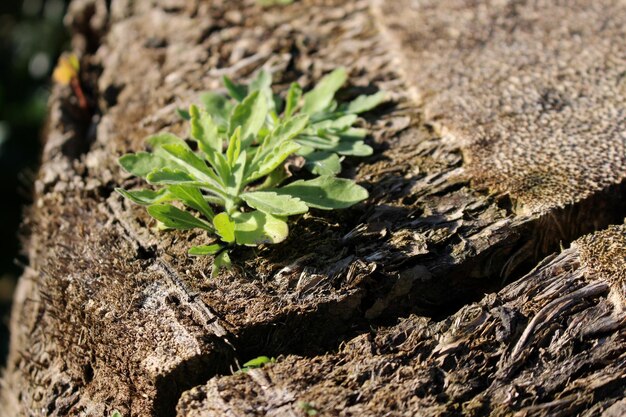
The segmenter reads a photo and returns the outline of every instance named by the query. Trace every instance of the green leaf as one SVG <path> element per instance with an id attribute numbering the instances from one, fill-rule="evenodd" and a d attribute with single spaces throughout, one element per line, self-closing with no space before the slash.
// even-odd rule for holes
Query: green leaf
<path id="1" fill-rule="evenodd" d="M 340 140 L 337 146 L 332 149 L 334 151 L 342 155 L 359 156 L 368 156 L 373 154 L 373 148 L 366 144 L 361 140 L 356 141 L 344 140 Z"/>
<path id="2" fill-rule="evenodd" d="M 198 146 L 204 157 L 222 180 L 229 177 L 230 171 L 228 164 L 222 153 L 223 149 L 223 141 L 222 136 L 218 131 L 218 126 L 213 121 L 206 111 L 200 110 L 195 106 L 190 106 L 190 112 L 192 116 L 191 125 L 191 136 L 197 141 Z"/>
<path id="3" fill-rule="evenodd" d="M 286 102 L 286 106 L 284 112 L 285 118 L 290 118 L 296 110 L 299 104 L 300 100 L 302 96 L 302 90 L 301 86 L 297 83 L 292 83 L 287 94 Z"/>
<path id="4" fill-rule="evenodd" d="M 246 170 L 247 159 L 247 155 L 246 151 L 242 151 L 237 160 L 232 168 L 232 174 L 228 182 L 229 191 L 231 192 L 231 195 L 238 195 L 243 185 L 243 182 Z"/>
<path id="5" fill-rule="evenodd" d="M 162 134 L 152 135 L 146 139 L 149 145 L 156 149 L 162 147 L 163 145 L 176 144 L 183 146 L 188 147 L 184 140 L 173 134 L 169 133 L 160 133 Z"/>
<path id="6" fill-rule="evenodd" d="M 144 205 L 151 205 L 169 201 L 170 201 L 174 198 L 167 189 L 161 189 L 157 191 L 145 189 L 141 190 L 134 190 L 130 191 L 119 188 L 114 189 L 123 196 L 137 204 Z"/>
<path id="7" fill-rule="evenodd" d="M 120 157 L 118 161 L 122 168 L 133 175 L 144 178 L 153 171 L 174 166 L 162 158 L 152 153 L 142 152 L 132 154 L 127 154 Z"/>
<path id="8" fill-rule="evenodd" d="M 208 231 L 213 231 L 213 227 L 208 223 L 200 219 L 185 211 L 179 209 L 171 205 L 165 204 L 161 204 L 157 205 L 152 205 L 148 207 L 148 213 L 154 218 L 170 228 L 184 230 L 196 228 L 201 228 Z"/>
<path id="9" fill-rule="evenodd" d="M 215 255 L 225 247 L 217 243 L 212 245 L 196 246 L 192 247 L 188 250 L 188 254 L 192 256 L 202 256 Z"/>
<path id="10" fill-rule="evenodd" d="M 213 169 L 207 166 L 205 162 L 186 146 L 183 146 L 179 144 L 168 144 L 162 146 L 162 148 L 168 158 L 186 171 L 190 176 L 198 181 L 214 187 L 218 190 L 221 189 L 221 185 L 220 180 Z"/>
<path id="11" fill-rule="evenodd" d="M 223 76 L 223 82 L 229 93 L 231 97 L 240 102 L 244 100 L 248 94 L 248 90 L 245 85 L 235 84 L 229 77 Z"/>
<path id="12" fill-rule="evenodd" d="M 235 239 L 237 244 L 249 246 L 256 246 L 263 243 L 278 243 L 284 241 L 288 235 L 288 226 L 286 222 L 281 219 L 260 211 L 254 211 L 243 213 L 238 212 L 231 215 L 235 223 Z"/>
<path id="13" fill-rule="evenodd" d="M 304 115 L 299 115 L 276 127 L 269 137 L 264 140 L 262 144 L 258 148 L 248 168 L 245 178 L 244 183 L 247 184 L 272 172 L 290 156 L 300 148 L 299 144 L 292 140 L 306 127 L 308 120 L 308 116 Z"/>
<path id="14" fill-rule="evenodd" d="M 311 404 L 307 402 L 299 401 L 296 405 L 300 408 L 305 412 L 306 412 L 308 416 L 317 416 L 319 413 Z"/>
<path id="15" fill-rule="evenodd" d="M 373 150 L 370 146 L 365 144 L 363 140 L 358 137 L 348 136 L 341 134 L 337 135 L 329 134 L 322 135 L 300 135 L 295 141 L 304 147 L 338 153 L 343 155 L 360 156 L 368 156 L 372 154 Z M 353 131 L 356 129 L 351 129 L 348 131 Z"/>
<path id="16" fill-rule="evenodd" d="M 120 413 L 118 410 L 114 410 L 111 415 L 111 417 L 122 417 L 121 411 Z"/>
<path id="17" fill-rule="evenodd" d="M 175 184 L 198 185 L 202 185 L 188 174 L 180 170 L 167 168 L 164 168 L 159 170 L 151 172 L 146 178 L 149 184 Z"/>
<path id="18" fill-rule="evenodd" d="M 341 161 L 338 155 L 332 152 L 316 151 L 303 155 L 306 160 L 305 166 L 307 170 L 317 175 L 326 175 L 335 176 L 341 172 Z"/>
<path id="19" fill-rule="evenodd" d="M 268 363 L 271 363 L 275 361 L 266 356 L 260 356 L 251 360 L 250 360 L 243 364 L 243 367 L 248 368 L 257 368 L 262 366 Z"/>
<path id="20" fill-rule="evenodd" d="M 269 107 L 270 109 L 270 115 L 274 121 L 275 125 L 279 121 L 278 116 L 276 112 L 278 112 L 284 107 L 284 103 L 283 98 L 276 94 L 272 94 Z"/>
<path id="21" fill-rule="evenodd" d="M 367 130 L 362 128 L 350 128 L 340 132 L 340 137 L 344 140 L 360 140 L 364 139 L 367 135 Z"/>
<path id="22" fill-rule="evenodd" d="M 336 113 L 339 106 L 338 102 L 336 100 L 332 100 L 329 106 L 324 110 L 320 112 L 311 115 L 312 122 L 318 122 L 330 119 L 333 119 L 341 115 L 345 114 L 344 112 Z"/>
<path id="23" fill-rule="evenodd" d="M 219 125 L 223 126 L 227 125 L 230 113 L 233 107 L 232 102 L 228 98 L 223 96 L 223 95 L 211 92 L 206 92 L 200 95 L 200 99 L 206 111 Z"/>
<path id="24" fill-rule="evenodd" d="M 255 78 L 251 81 L 248 87 L 248 93 L 251 93 L 255 91 L 259 91 L 261 96 L 265 99 L 268 106 L 268 110 L 271 111 L 275 109 L 280 102 L 275 100 L 271 87 L 272 81 L 272 76 L 270 72 L 262 68 L 257 74 Z"/>
<path id="25" fill-rule="evenodd" d="M 262 184 L 255 189 L 259 190 L 263 190 L 275 187 L 279 185 L 291 175 L 286 171 L 285 166 L 279 166 L 268 174 Z"/>
<path id="26" fill-rule="evenodd" d="M 266 69 L 261 69 L 257 74 L 257 75 L 248 86 L 248 92 L 261 91 L 271 88 L 272 80 L 271 72 L 270 74 Z"/>
<path id="27" fill-rule="evenodd" d="M 287 185 L 278 189 L 272 190 L 280 194 L 296 197 L 303 201 L 310 207 L 326 210 L 346 208 L 366 199 L 368 197 L 368 193 L 366 189 L 358 185 L 354 181 L 328 176 L 321 176 L 311 180 L 300 180 Z"/>
<path id="28" fill-rule="evenodd" d="M 351 102 L 349 104 L 346 109 L 346 113 L 358 114 L 366 112 L 371 110 L 378 106 L 382 103 L 387 99 L 387 93 L 381 91 L 372 95 L 361 95 Z"/>
<path id="29" fill-rule="evenodd" d="M 205 155 L 210 163 L 215 163 L 214 153 L 222 153 L 223 141 L 218 132 L 218 127 L 213 121 L 210 115 L 204 110 L 198 109 L 195 105 L 191 105 L 189 112 L 191 116 L 191 137 L 196 140 L 200 149 Z"/>
<path id="30" fill-rule="evenodd" d="M 314 89 L 304 95 L 304 104 L 302 110 L 305 114 L 313 115 L 314 114 L 326 110 L 332 103 L 335 94 L 343 85 L 346 81 L 347 75 L 345 68 L 338 68 L 328 75 L 321 79 Z"/>
<path id="31" fill-rule="evenodd" d="M 232 135 L 229 142 L 226 154 L 228 165 L 232 168 L 236 161 L 239 157 L 241 150 L 241 129 L 237 128 Z"/>
<path id="32" fill-rule="evenodd" d="M 204 198 L 207 203 L 224 207 L 225 205 L 225 200 L 223 197 L 219 197 L 214 195 L 204 195 Z"/>
<path id="33" fill-rule="evenodd" d="M 308 121 L 308 116 L 304 115 L 299 115 L 283 123 L 280 123 L 272 132 L 261 144 L 257 149 L 248 169 L 249 173 L 265 171 L 265 165 L 270 162 L 273 163 L 273 159 L 276 154 L 281 154 L 282 150 L 297 149 L 292 145 L 286 146 L 285 143 L 289 142 L 304 130 Z M 285 157 L 289 157 L 288 153 Z M 263 169 L 260 168 L 263 164 Z"/>
<path id="34" fill-rule="evenodd" d="M 278 195 L 277 193 L 269 191 L 258 191 L 254 192 L 248 192 L 241 195 L 241 197 L 249 206 L 262 212 L 278 216 L 287 216 L 305 213 L 308 211 L 308 206 L 299 199 L 286 195 Z"/>
<path id="35" fill-rule="evenodd" d="M 227 251 L 225 251 L 218 254 L 215 258 L 213 263 L 211 277 L 215 279 L 218 275 L 221 268 L 225 268 L 229 269 L 231 266 L 231 260 L 229 255 Z"/>
<path id="36" fill-rule="evenodd" d="M 188 111 L 180 108 L 177 108 L 175 111 L 181 118 L 187 121 L 188 121 L 192 118 L 191 117 Z"/>
<path id="37" fill-rule="evenodd" d="M 288 157 L 296 152 L 300 147 L 300 145 L 293 141 L 286 141 L 272 148 L 262 155 L 262 158 L 249 167 L 249 173 L 245 177 L 244 186 L 272 172 L 284 162 Z"/>
<path id="38" fill-rule="evenodd" d="M 238 105 L 234 109 L 231 116 L 230 121 L 229 135 L 232 135 L 238 127 L 241 127 L 241 140 L 243 148 L 249 147 L 255 140 L 257 135 L 264 124 L 268 113 L 268 104 L 266 99 L 258 91 L 253 92 Z"/>
<path id="39" fill-rule="evenodd" d="M 337 147 L 340 141 L 340 137 L 333 135 L 326 136 L 310 135 L 302 135 L 297 137 L 295 141 L 302 146 L 309 147 L 316 149 L 333 150 Z"/>
<path id="40" fill-rule="evenodd" d="M 329 129 L 342 131 L 348 129 L 355 123 L 358 118 L 358 116 L 354 114 L 345 115 L 315 123 L 312 125 L 312 129 L 317 132 L 321 134 Z"/>
<path id="41" fill-rule="evenodd" d="M 226 178 L 229 178 L 231 174 L 231 169 L 226 158 L 223 154 L 214 154 L 215 165 L 215 169 L 222 181 Z"/>
<path id="42" fill-rule="evenodd" d="M 307 126 L 310 118 L 306 115 L 298 115 L 285 122 L 278 125 L 271 135 L 271 143 L 273 144 L 279 142 L 290 140 L 294 138 L 302 132 Z"/>
<path id="43" fill-rule="evenodd" d="M 186 205 L 198 211 L 210 220 L 214 218 L 214 212 L 207 203 L 203 195 L 197 187 L 186 185 L 172 185 L 168 187 L 170 193 Z"/>
<path id="44" fill-rule="evenodd" d="M 223 212 L 215 216 L 213 220 L 213 224 L 216 232 L 221 238 L 225 243 L 231 243 L 235 241 L 235 224 L 228 215 L 227 213 Z"/>
<path id="45" fill-rule="evenodd" d="M 358 116 L 353 114 L 349 114 L 337 118 L 331 121 L 329 128 L 335 130 L 342 131 L 347 129 L 351 127 L 357 120 Z"/>

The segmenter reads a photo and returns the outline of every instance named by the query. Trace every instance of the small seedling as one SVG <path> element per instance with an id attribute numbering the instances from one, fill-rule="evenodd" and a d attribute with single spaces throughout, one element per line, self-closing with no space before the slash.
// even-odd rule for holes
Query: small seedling
<path id="1" fill-rule="evenodd" d="M 120 413 L 118 410 L 114 410 L 111 415 L 111 417 L 122 417 L 121 411 Z"/>
<path id="2" fill-rule="evenodd" d="M 188 112 L 192 145 L 172 134 L 164 133 L 147 138 L 152 151 L 123 155 L 118 162 L 127 172 L 144 179 L 157 189 L 130 190 L 116 189 L 121 194 L 135 203 L 147 206 L 148 213 L 159 222 L 159 227 L 167 229 L 201 229 L 217 237 L 220 241 L 207 245 L 192 247 L 189 251 L 190 256 L 214 255 L 213 276 L 223 267 L 229 267 L 231 263 L 228 251 L 233 245 L 255 246 L 266 243 L 280 243 L 288 237 L 287 217 L 305 213 L 311 208 L 326 210 L 347 208 L 367 198 L 368 192 L 353 181 L 326 175 L 281 185 L 286 178 L 284 164 L 287 159 L 304 148 L 297 138 L 308 128 L 310 115 L 305 112 L 278 117 L 272 109 L 263 88 L 240 91 L 239 101 L 230 107 L 225 99 L 221 101 L 224 111 L 212 114 L 193 105 Z M 327 98 L 318 94 L 308 101 L 310 106 L 323 107 L 314 103 L 318 100 L 326 102 Z"/>
<path id="3" fill-rule="evenodd" d="M 85 110 L 88 106 L 87 101 L 81 87 L 79 79 L 80 64 L 78 58 L 75 54 L 71 54 L 67 55 L 62 55 L 59 59 L 58 63 L 53 73 L 53 78 L 56 83 L 63 85 L 68 85 L 71 87 L 79 102 L 79 106 Z"/>
<path id="4" fill-rule="evenodd" d="M 310 403 L 302 401 L 301 401 L 296 404 L 300 408 L 310 416 L 315 416 L 319 414 L 318 410 L 313 407 Z"/>
<path id="5" fill-rule="evenodd" d="M 310 91 L 304 94 L 300 84 L 292 83 L 284 100 L 280 96 L 273 94 L 271 87 L 272 79 L 270 73 L 262 69 L 248 85 L 237 84 L 224 76 L 224 84 L 231 98 L 212 92 L 204 93 L 201 97 L 205 110 L 219 123 L 222 130 L 229 130 L 227 114 L 237 102 L 241 102 L 250 92 L 259 91 L 266 100 L 269 111 L 263 127 L 269 130 L 273 129 L 278 120 L 287 120 L 304 115 L 308 116 L 307 125 L 295 136 L 294 141 L 302 146 L 296 153 L 306 159 L 305 167 L 315 175 L 336 175 L 341 172 L 341 161 L 346 156 L 367 156 L 373 153 L 372 148 L 363 141 L 368 131 L 354 127 L 359 115 L 375 108 L 386 100 L 386 95 L 383 91 L 372 95 L 361 95 L 349 103 L 339 104 L 335 99 L 336 92 L 346 83 L 347 75 L 345 68 L 339 68 L 326 76 Z M 182 117 L 189 118 L 189 114 L 183 111 L 178 111 Z"/>
<path id="6" fill-rule="evenodd" d="M 276 359 L 272 357 L 273 358 L 270 358 L 266 356 L 260 356 L 244 363 L 242 369 L 241 367 L 240 372 L 246 373 L 247 372 L 251 369 L 260 368 L 269 363 L 275 363 Z"/>

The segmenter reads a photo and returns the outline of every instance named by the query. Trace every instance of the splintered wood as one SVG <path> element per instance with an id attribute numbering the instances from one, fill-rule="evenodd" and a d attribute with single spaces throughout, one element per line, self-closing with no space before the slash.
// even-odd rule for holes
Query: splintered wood
<path id="1" fill-rule="evenodd" d="M 556 2 L 440 0 L 434 1 L 298 0 L 287 6 L 263 8 L 254 0 L 199 0 L 113 1 L 73 1 L 67 17 L 81 61 L 81 82 L 91 114 L 84 110 L 66 87 L 56 86 L 51 97 L 46 143 L 32 208 L 27 219 L 29 265 L 19 283 L 12 318 L 12 343 L 0 401 L 0 416 L 110 416 L 114 409 L 127 416 L 355 415 L 464 415 L 623 415 L 624 410 L 624 228 L 608 226 L 622 223 L 626 213 L 625 80 L 625 2 L 618 0 Z M 222 75 L 245 83 L 262 67 L 272 72 L 279 94 L 294 80 L 308 88 L 339 65 L 347 68 L 350 82 L 340 92 L 341 101 L 384 89 L 392 101 L 364 118 L 375 154 L 368 158 L 347 158 L 343 176 L 355 179 L 371 193 L 367 202 L 339 212 L 312 211 L 290 222 L 290 238 L 282 244 L 234 250 L 234 268 L 208 280 L 213 259 L 187 257 L 187 248 L 209 242 L 204 231 L 158 231 L 144 209 L 125 201 L 113 188 L 140 188 L 140 182 L 124 173 L 116 162 L 121 154 L 145 149 L 145 136 L 167 130 L 185 137 L 187 127 L 174 111 L 198 100 L 201 92 L 221 89 Z M 276 356 L 279 362 L 247 373 L 231 374 L 244 362 L 259 355 Z"/>

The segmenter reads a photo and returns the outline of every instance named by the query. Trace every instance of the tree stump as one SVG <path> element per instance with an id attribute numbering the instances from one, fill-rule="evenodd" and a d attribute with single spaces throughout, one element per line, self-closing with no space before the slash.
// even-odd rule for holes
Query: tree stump
<path id="1" fill-rule="evenodd" d="M 287 415 L 436 415 L 620 415 L 624 413 L 624 283 L 625 229 L 620 225 L 625 217 L 626 135 L 626 50 L 626 7 L 622 1 L 576 2 L 563 6 L 525 1 L 434 1 L 300 0 L 291 5 L 263 8 L 253 0 L 74 1 L 67 17 L 82 62 L 81 80 L 90 104 L 85 111 L 67 89 L 57 85 L 51 97 L 47 139 L 36 187 L 36 202 L 26 219 L 29 263 L 15 294 L 9 363 L 3 377 L 0 416 L 109 416 L 116 409 L 124 416 Z M 144 149 L 144 137 L 165 130 L 185 136 L 187 127 L 174 111 L 196 101 L 202 91 L 220 89 L 223 74 L 242 82 L 262 67 L 272 71 L 279 91 L 295 80 L 308 87 L 339 65 L 348 68 L 350 84 L 340 92 L 346 98 L 378 90 L 388 91 L 392 102 L 365 117 L 376 153 L 370 158 L 348 160 L 343 173 L 369 189 L 370 200 L 344 211 L 307 213 L 290 224 L 290 238 L 282 244 L 234 251 L 234 269 L 208 279 L 212 258 L 188 258 L 187 248 L 208 240 L 202 232 L 158 232 L 144 209 L 128 203 L 113 188 L 141 185 L 118 167 L 119 155 Z M 263 369 L 233 374 L 241 364 L 259 355 L 275 356 L 279 360 Z"/>
<path id="2" fill-rule="evenodd" d="M 352 339 L 335 352 L 313 357 L 289 356 L 266 368 L 212 379 L 204 386 L 192 389 L 184 394 L 178 406 L 178 416 L 299 416 L 312 409 L 330 415 L 357 415 L 442 416 L 458 415 L 469 416 L 598 416 L 623 415 L 626 411 L 624 396 L 626 389 L 624 287 L 626 260 L 626 227 L 622 225 L 583 237 L 561 253 L 547 258 L 535 270 L 497 293 L 488 295 L 479 302 L 468 305 L 444 320 L 430 320 L 412 315 L 393 327 L 375 329 Z"/>

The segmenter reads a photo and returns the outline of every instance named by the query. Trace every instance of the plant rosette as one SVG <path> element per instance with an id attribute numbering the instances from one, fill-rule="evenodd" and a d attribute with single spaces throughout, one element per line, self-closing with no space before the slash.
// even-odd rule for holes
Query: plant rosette
<path id="1" fill-rule="evenodd" d="M 273 93 L 271 88 L 272 80 L 271 74 L 264 70 L 259 71 L 256 76 L 248 85 L 237 84 L 225 76 L 223 81 L 229 96 L 225 96 L 215 92 L 205 92 L 200 97 L 202 105 L 224 131 L 229 129 L 229 114 L 234 106 L 243 100 L 249 92 L 259 91 L 266 100 L 269 111 L 263 127 L 266 131 L 273 129 L 279 120 L 286 120 L 303 115 L 308 116 L 308 122 L 305 128 L 294 137 L 294 141 L 302 146 L 296 153 L 306 159 L 305 168 L 316 175 L 337 175 L 342 171 L 341 162 L 346 156 L 357 157 L 370 156 L 374 150 L 363 141 L 368 133 L 366 129 L 354 127 L 360 115 L 374 109 L 387 100 L 387 94 L 381 91 L 371 95 L 360 95 L 351 102 L 339 104 L 335 97 L 337 92 L 347 82 L 347 71 L 343 68 L 338 68 L 321 79 L 313 89 L 304 94 L 301 86 L 297 83 L 292 83 L 284 99 Z M 187 119 L 191 118 L 188 112 L 179 109 L 178 114 Z"/>
<path id="2" fill-rule="evenodd" d="M 248 89 L 236 104 L 227 107 L 218 115 L 192 105 L 188 112 L 190 127 L 190 143 L 170 133 L 163 133 L 147 138 L 151 151 L 126 154 L 119 159 L 120 165 L 130 174 L 145 179 L 154 189 L 127 190 L 118 188 L 118 192 L 135 203 L 146 206 L 149 213 L 163 229 L 202 229 L 218 238 L 218 243 L 190 248 L 188 254 L 196 256 L 215 255 L 212 276 L 216 275 L 220 269 L 231 265 L 228 249 L 235 245 L 253 246 L 280 243 L 287 238 L 289 231 L 287 220 L 290 216 L 300 215 L 312 208 L 324 210 L 344 209 L 368 198 L 367 191 L 353 181 L 328 175 L 320 175 L 310 179 L 302 179 L 284 185 L 286 160 L 306 148 L 299 140 L 311 126 L 311 115 L 305 111 L 300 112 L 286 111 L 281 118 L 273 110 L 263 88 Z M 304 98 L 303 110 L 310 107 L 321 108 L 328 105 L 328 97 L 332 89 L 325 89 L 325 94 L 317 93 L 309 99 Z M 287 101 L 287 108 L 297 108 L 292 99 Z"/>

